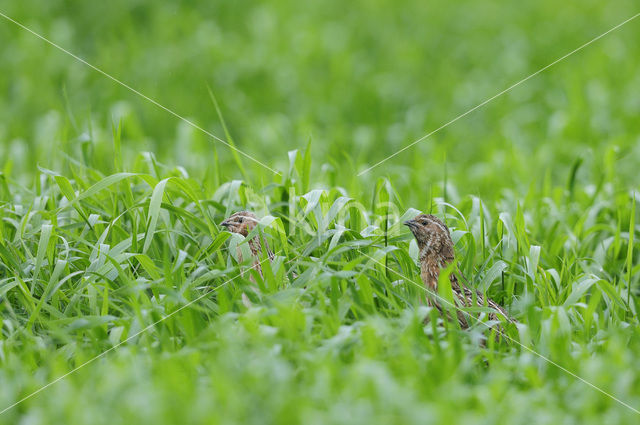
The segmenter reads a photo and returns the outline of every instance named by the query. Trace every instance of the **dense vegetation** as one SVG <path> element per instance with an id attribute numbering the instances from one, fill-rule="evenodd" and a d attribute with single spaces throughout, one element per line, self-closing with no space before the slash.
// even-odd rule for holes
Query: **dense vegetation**
<path id="1" fill-rule="evenodd" d="M 234 151 L 0 17 L 0 270 L 0 412 L 72 370 L 71 374 L 0 414 L 0 424 L 239 423 L 637 423 L 640 406 L 640 359 L 638 229 L 640 106 L 640 19 L 630 23 L 364 175 L 359 172 L 636 13 L 634 2 L 484 2 L 298 1 L 255 2 L 28 1 L 3 3 L 0 10 L 247 153 L 279 174 Z M 443 216 L 453 231 L 460 267 L 471 283 L 505 306 L 520 322 L 510 338 L 482 343 L 484 311 L 468 311 L 480 320 L 467 332 L 439 320 L 424 304 L 413 239 L 401 222 L 421 210 Z M 245 243 L 219 226 L 224 216 L 245 208 L 264 216 L 258 231 L 277 255 L 273 263 L 262 257 L 264 279 L 235 259 Z"/>

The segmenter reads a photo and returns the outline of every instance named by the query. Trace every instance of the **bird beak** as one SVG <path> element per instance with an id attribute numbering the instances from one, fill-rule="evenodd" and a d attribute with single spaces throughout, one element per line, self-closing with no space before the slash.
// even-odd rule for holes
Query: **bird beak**
<path id="1" fill-rule="evenodd" d="M 403 223 L 403 224 L 407 226 L 411 229 L 415 226 L 415 222 L 412 220 L 408 220 Z"/>
<path id="2" fill-rule="evenodd" d="M 220 225 L 224 227 L 228 227 L 227 228 L 232 224 L 230 223 L 229 222 L 225 220 L 226 221 L 221 222 Z"/>

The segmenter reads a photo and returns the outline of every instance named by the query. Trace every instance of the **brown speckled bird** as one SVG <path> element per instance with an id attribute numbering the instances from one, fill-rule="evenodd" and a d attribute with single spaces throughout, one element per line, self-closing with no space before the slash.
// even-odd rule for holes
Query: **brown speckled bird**
<path id="1" fill-rule="evenodd" d="M 411 220 L 404 222 L 409 228 L 417 240 L 422 280 L 431 294 L 437 294 L 440 270 L 447 267 L 454 259 L 454 245 L 448 227 L 436 216 L 429 214 L 421 214 Z M 461 273 L 455 269 L 450 275 L 452 291 L 457 307 L 484 306 L 494 310 L 488 314 L 488 320 L 499 320 L 499 316 L 509 322 L 514 322 L 503 308 L 492 300 L 483 296 L 480 292 L 467 288 L 458 278 L 457 273 Z M 435 307 L 442 313 L 445 302 L 436 296 L 427 297 L 428 304 Z M 461 327 L 465 329 L 469 327 L 469 316 L 465 314 L 458 307 L 457 317 Z"/>
<path id="2" fill-rule="evenodd" d="M 242 236 L 247 237 L 251 231 L 255 228 L 259 221 L 257 217 L 254 213 L 247 211 L 241 211 L 233 214 L 222 222 L 221 226 L 226 227 L 229 232 L 241 234 Z M 253 268 L 259 272 L 262 277 L 261 257 L 263 244 L 260 240 L 259 235 L 255 235 L 249 240 L 248 244 L 253 257 Z M 270 261 L 274 260 L 274 255 L 267 243 L 264 239 L 264 246 Z M 237 247 L 237 257 L 240 263 L 244 261 L 241 248 Z"/>

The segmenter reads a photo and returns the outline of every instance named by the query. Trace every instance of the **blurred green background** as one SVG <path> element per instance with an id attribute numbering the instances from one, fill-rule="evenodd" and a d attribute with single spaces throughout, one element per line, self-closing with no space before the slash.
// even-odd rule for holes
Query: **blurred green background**
<path id="1" fill-rule="evenodd" d="M 635 1 L 335 1 L 60 1 L 11 0 L 0 3 L 2 12 L 283 174 L 279 176 L 243 157 L 236 158 L 228 148 L 5 19 L 0 18 L 0 378 L 0 411 L 233 276 L 237 266 L 224 249 L 227 235 L 216 226 L 229 211 L 248 207 L 279 217 L 266 232 L 272 246 L 292 267 L 279 263 L 249 308 L 240 297 L 253 284 L 244 277 L 0 416 L 0 424 L 109 423 L 487 423 L 637 423 L 637 414 L 523 349 L 504 343 L 482 347 L 477 342 L 481 332 L 422 325 L 426 309 L 407 279 L 419 279 L 409 235 L 399 222 L 388 222 L 380 202 L 392 200 L 402 215 L 433 209 L 451 225 L 462 269 L 476 284 L 514 313 L 521 323 L 520 341 L 640 409 L 640 329 L 637 316 L 639 277 L 636 197 L 640 176 L 640 17 L 360 177 L 356 174 L 639 12 Z M 366 207 L 359 215 L 350 204 L 336 208 L 350 214 L 345 223 L 328 217 L 343 195 Z M 292 212 L 318 235 L 287 227 Z M 399 277 L 369 260 L 362 249 L 406 275 Z M 282 240 L 275 230 L 280 225 L 288 230 Z M 137 176 L 108 176 L 125 171 Z"/>
<path id="2" fill-rule="evenodd" d="M 177 1 L 173 2 L 116 1 L 108 2 L 28 1 L 6 2 L 2 11 L 171 109 L 226 140 L 206 86 L 216 95 L 231 135 L 240 149 L 279 169 L 286 167 L 288 150 L 303 147 L 311 140 L 318 184 L 342 181 L 432 130 L 631 16 L 636 11 L 632 1 L 601 2 L 509 1 L 413 2 L 372 1 L 340 2 L 275 1 L 270 3 Z M 417 202 L 425 201 L 415 190 L 443 177 L 445 165 L 465 192 L 491 196 L 502 188 L 525 187 L 550 173 L 553 181 L 565 181 L 577 156 L 585 159 L 588 180 L 597 181 L 603 169 L 602 157 L 614 155 L 617 174 L 627 182 L 638 183 L 637 172 L 640 93 L 639 60 L 636 44 L 639 26 L 632 22 L 374 170 L 373 176 L 388 175 Z M 123 121 L 123 144 L 130 152 L 153 151 L 160 160 L 186 167 L 192 175 L 200 175 L 216 149 L 223 162 L 231 163 L 228 149 L 9 22 L 0 25 L 1 41 L 0 157 L 21 175 L 39 166 L 53 166 L 63 153 L 73 152 L 87 137 L 95 150 L 111 151 L 111 123 Z M 237 177 L 240 172 L 232 166 L 222 168 L 226 176 Z"/>

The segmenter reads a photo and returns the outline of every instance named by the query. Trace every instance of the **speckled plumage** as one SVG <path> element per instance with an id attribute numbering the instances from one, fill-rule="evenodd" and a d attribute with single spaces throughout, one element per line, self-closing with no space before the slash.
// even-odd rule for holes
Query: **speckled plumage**
<path id="1" fill-rule="evenodd" d="M 438 281 L 441 269 L 446 268 L 454 259 L 454 245 L 448 227 L 436 216 L 429 214 L 420 214 L 412 220 L 403 223 L 408 226 L 416 239 L 419 249 L 419 258 L 422 280 L 432 294 L 437 294 Z M 455 302 L 458 307 L 483 306 L 490 307 L 493 311 L 488 314 L 488 320 L 499 320 L 499 316 L 511 322 L 513 321 L 505 310 L 492 300 L 483 296 L 480 292 L 469 289 L 457 277 L 458 270 L 454 270 L 450 275 L 450 279 Z M 458 309 L 456 316 L 463 330 L 469 327 L 468 316 Z M 427 298 L 429 304 L 442 312 L 442 301 L 433 295 Z"/>
<path id="2" fill-rule="evenodd" d="M 233 214 L 223 221 L 220 225 L 226 227 L 229 232 L 241 234 L 242 236 L 247 237 L 251 231 L 255 228 L 259 221 L 257 217 L 254 213 L 247 211 L 241 211 Z M 253 257 L 253 268 L 259 272 L 262 277 L 262 268 L 260 262 L 263 244 L 260 239 L 259 235 L 255 235 L 249 240 L 248 244 Z M 264 247 L 266 248 L 267 254 L 270 260 L 273 260 L 274 256 L 267 243 L 264 239 Z M 237 257 L 240 262 L 244 261 L 241 248 L 237 248 Z"/>

